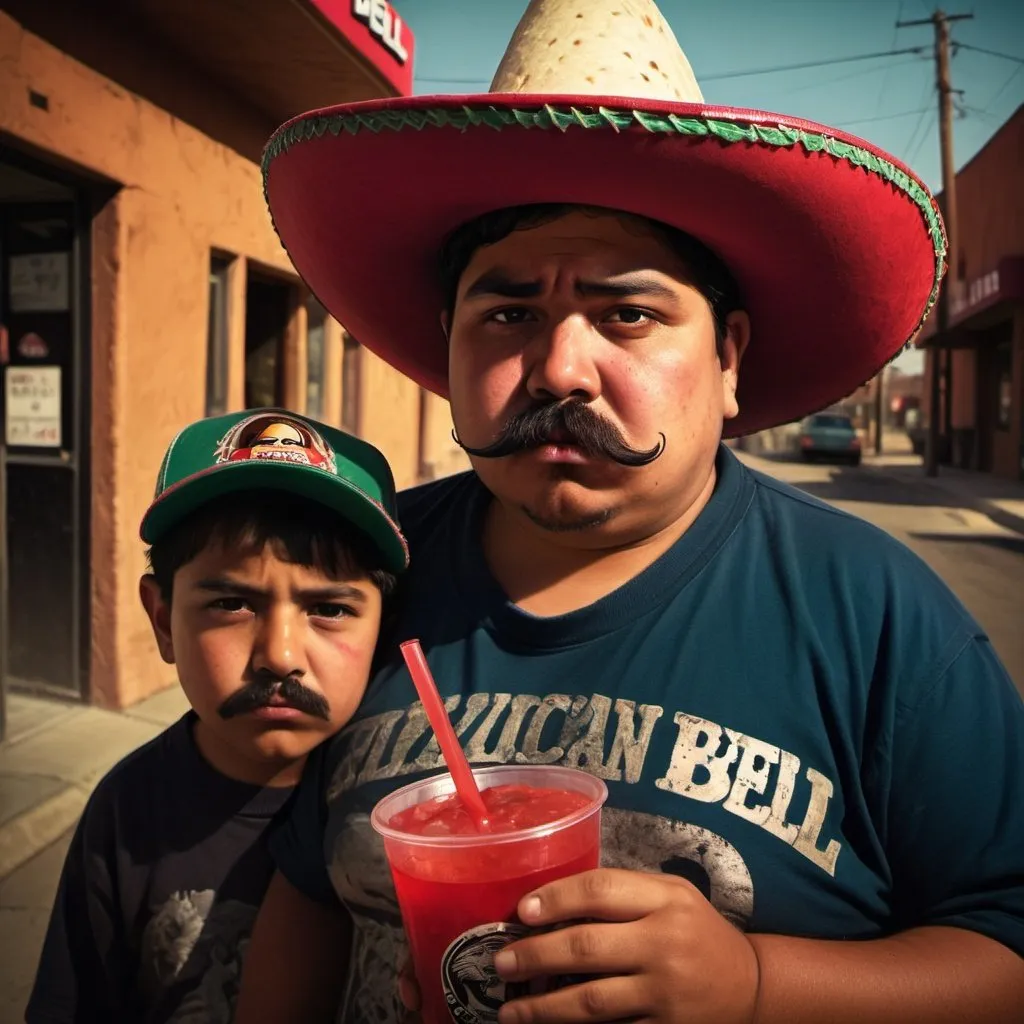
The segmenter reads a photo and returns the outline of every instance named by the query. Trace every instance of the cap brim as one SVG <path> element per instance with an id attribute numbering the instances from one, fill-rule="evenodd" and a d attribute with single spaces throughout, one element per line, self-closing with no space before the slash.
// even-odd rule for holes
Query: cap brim
<path id="1" fill-rule="evenodd" d="M 223 463 L 186 478 L 164 492 L 147 510 L 140 528 L 141 539 L 151 545 L 187 515 L 213 500 L 228 494 L 253 490 L 277 491 L 309 500 L 338 513 L 339 517 L 363 533 L 376 548 L 381 558 L 381 568 L 394 573 L 402 572 L 408 565 L 408 549 L 399 527 L 381 505 L 351 483 L 328 472 L 305 466 L 261 463 L 257 461 L 242 461 L 235 463 Z"/>

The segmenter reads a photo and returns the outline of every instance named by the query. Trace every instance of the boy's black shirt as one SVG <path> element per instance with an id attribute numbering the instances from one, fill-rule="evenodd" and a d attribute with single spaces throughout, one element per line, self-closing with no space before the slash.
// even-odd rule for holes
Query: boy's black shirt
<path id="1" fill-rule="evenodd" d="M 265 846 L 274 817 L 288 803 L 293 788 L 271 788 L 234 781 L 216 771 L 200 754 L 192 734 L 197 716 L 191 711 L 156 738 L 125 758 L 102 779 L 86 806 L 67 855 L 26 1016 L 28 1024 L 70 1024 L 74 1022 L 229 1022 L 240 983 L 241 964 L 256 914 L 275 868 Z"/>

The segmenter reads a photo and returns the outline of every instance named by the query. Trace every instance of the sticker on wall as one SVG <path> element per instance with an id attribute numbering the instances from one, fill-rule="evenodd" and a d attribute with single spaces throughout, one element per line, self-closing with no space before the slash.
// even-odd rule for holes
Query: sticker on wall
<path id="1" fill-rule="evenodd" d="M 68 252 L 53 252 L 17 255 L 12 255 L 9 260 L 9 308 L 11 312 L 63 312 L 69 309 L 69 275 L 70 261 Z"/>
<path id="2" fill-rule="evenodd" d="M 5 439 L 8 446 L 45 447 L 61 447 L 61 368 L 57 366 L 35 366 L 31 367 L 9 367 L 4 371 L 6 408 Z"/>
<path id="3" fill-rule="evenodd" d="M 17 350 L 18 354 L 25 358 L 46 358 L 50 353 L 49 347 L 43 338 L 35 332 L 29 332 L 22 336 L 17 344 Z"/>

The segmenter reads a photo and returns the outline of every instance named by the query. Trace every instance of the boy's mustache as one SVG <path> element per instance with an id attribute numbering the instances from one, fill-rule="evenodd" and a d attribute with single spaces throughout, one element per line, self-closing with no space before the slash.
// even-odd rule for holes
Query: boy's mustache
<path id="1" fill-rule="evenodd" d="M 293 677 L 279 678 L 270 673 L 262 672 L 257 674 L 255 679 L 228 697 L 218 708 L 218 714 L 225 720 L 271 705 L 271 699 L 276 696 L 282 704 L 326 721 L 330 720 L 330 704 L 324 696 L 306 687 Z"/>

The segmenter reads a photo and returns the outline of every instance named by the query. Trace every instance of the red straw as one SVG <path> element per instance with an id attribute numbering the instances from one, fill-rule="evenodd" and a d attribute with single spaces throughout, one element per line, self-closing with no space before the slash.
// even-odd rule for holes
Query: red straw
<path id="1" fill-rule="evenodd" d="M 456 791 L 480 831 L 484 831 L 488 823 L 487 811 L 469 765 L 462 750 L 428 665 L 420 643 L 416 638 L 399 645 L 429 722 L 435 734 L 455 785 Z"/>

